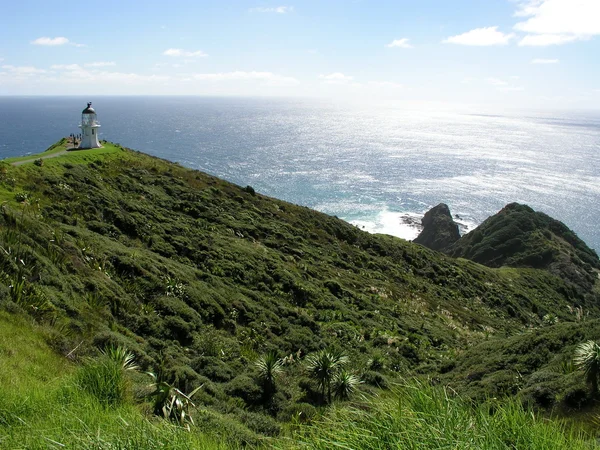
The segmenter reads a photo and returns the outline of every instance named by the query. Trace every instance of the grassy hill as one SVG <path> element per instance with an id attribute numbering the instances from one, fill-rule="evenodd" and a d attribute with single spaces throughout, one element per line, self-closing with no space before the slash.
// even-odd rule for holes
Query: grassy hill
<path id="1" fill-rule="evenodd" d="M 592 337 L 594 328 L 580 326 L 583 319 L 599 317 L 597 297 L 545 270 L 486 267 L 465 259 L 455 259 L 394 237 L 368 234 L 336 218 L 258 194 L 249 186 L 243 187 L 107 142 L 102 150 L 68 152 L 15 166 L 9 160 L 0 167 L 0 197 L 3 201 L 0 223 L 0 303 L 6 323 L 28 323 L 25 335 L 35 335 L 54 351 L 55 364 L 66 364 L 54 401 L 63 404 L 65 385 L 82 383 L 81 371 L 97 372 L 111 366 L 105 359 L 112 349 L 125 348 L 132 352 L 139 370 L 126 374 L 125 397 L 110 407 L 106 417 L 129 417 L 152 428 L 151 436 L 169 436 L 171 427 L 147 418 L 152 416 L 152 379 L 142 372 L 151 370 L 162 384 L 187 394 L 196 389 L 193 412 L 197 442 L 214 442 L 203 433 L 220 429 L 232 445 L 257 444 L 291 433 L 299 423 L 319 422 L 330 414 L 327 388 L 333 386 L 344 406 L 341 373 L 346 374 L 352 400 L 372 395 L 414 376 L 446 377 L 471 395 L 473 386 L 461 386 L 460 379 L 484 363 L 489 355 L 464 351 L 479 344 L 500 346 L 548 329 L 548 316 L 583 331 L 551 347 L 553 352 L 570 352 L 578 337 Z M 325 351 L 331 356 L 343 351 L 344 371 L 320 385 L 309 363 Z M 20 391 L 16 390 L 12 397 L 0 396 L 0 427 L 9 427 L 18 441 L 20 425 L 11 409 Z M 279 366 L 271 379 L 258 363 L 271 354 Z M 572 382 L 585 387 L 583 374 L 574 371 Z M 502 370 L 490 364 L 481 380 Z M 102 404 L 107 399 L 94 390 L 90 395 Z M 120 431 L 114 431 L 111 442 L 120 442 Z M 478 386 L 477 395 L 493 393 Z M 14 364 L 9 370 L 13 379 L 18 370 Z M 135 416 L 119 415 L 122 407 Z M 50 150 L 59 153 L 63 140 Z M 6 348 L 26 344 L 14 340 Z M 182 437 L 181 448 L 192 445 Z M 153 448 L 148 442 L 138 447 Z"/>

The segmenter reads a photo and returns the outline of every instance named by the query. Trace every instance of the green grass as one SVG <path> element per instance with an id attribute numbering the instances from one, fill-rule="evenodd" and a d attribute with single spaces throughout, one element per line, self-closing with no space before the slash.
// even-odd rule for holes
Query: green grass
<path id="1" fill-rule="evenodd" d="M 491 450 L 517 449 L 522 450 L 574 450 L 598 448 L 592 436 L 576 432 L 555 422 L 547 420 L 523 408 L 517 401 L 509 400 L 503 402 L 493 399 L 478 406 L 473 406 L 459 397 L 453 392 L 442 387 L 435 387 L 414 381 L 394 389 L 392 393 L 379 398 L 375 397 L 368 398 L 352 407 L 335 408 L 323 421 L 296 432 L 288 446 L 281 444 L 279 448 L 297 448 L 299 440 L 301 448 L 320 450 L 346 449 L 363 450 L 406 449 L 458 449 Z"/>
<path id="2" fill-rule="evenodd" d="M 16 206 L 15 194 L 23 191 L 20 181 L 37 176 L 42 171 L 47 174 L 53 174 L 59 176 L 64 172 L 65 165 L 87 164 L 104 160 L 107 158 L 126 159 L 131 155 L 119 145 L 104 141 L 102 142 L 103 148 L 79 150 L 69 150 L 65 153 L 58 156 L 51 156 L 65 151 L 68 146 L 65 138 L 49 148 L 45 152 L 18 157 L 8 158 L 0 161 L 8 171 L 8 165 L 26 161 L 16 167 L 11 167 L 10 174 L 0 174 L 0 180 L 5 182 L 0 184 L 0 203 L 7 203 Z M 33 162 L 38 159 L 43 159 L 43 167 L 38 167 Z M 35 200 L 45 200 L 41 196 L 35 196 Z"/>
<path id="3" fill-rule="evenodd" d="M 57 157 L 47 158 L 67 149 L 67 141 L 63 139 L 49 148 L 44 152 L 16 157 L 7 158 L 1 161 L 10 164 L 23 161 L 28 161 L 28 164 L 33 164 L 34 160 L 39 158 L 43 159 L 45 164 L 58 161 L 61 163 L 67 162 L 74 163 L 80 163 L 93 160 L 99 156 L 114 153 L 122 150 L 120 146 L 114 144 L 106 141 L 102 141 L 102 148 L 79 150 L 75 149 L 69 150 L 64 154 Z"/>
<path id="4" fill-rule="evenodd" d="M 50 388 L 55 385 L 58 379 L 73 370 L 73 366 L 66 358 L 60 358 L 47 346 L 42 329 L 34 327 L 32 319 L 0 311 L 0 389 L 5 399 L 9 395 L 20 397 L 30 392 L 31 384 L 44 383 Z"/>
<path id="5" fill-rule="evenodd" d="M 65 358 L 58 355 L 49 348 L 45 342 L 44 329 L 33 324 L 21 316 L 0 312 L 0 448 L 21 449 L 51 449 L 55 448 L 84 449 L 222 449 L 234 447 L 217 442 L 217 438 L 207 436 L 200 429 L 190 433 L 163 420 L 150 420 L 135 406 L 127 402 L 106 401 L 107 388 L 89 389 L 92 377 L 91 387 L 97 387 L 104 371 L 93 373 L 98 364 L 91 363 L 79 369 Z M 108 379 L 116 376 L 111 369 Z M 102 367 L 106 362 L 100 359 Z"/>
<path id="6" fill-rule="evenodd" d="M 31 154 L 15 157 L 6 158 L 1 161 L 11 164 L 15 162 L 24 161 L 31 159 L 41 158 L 46 157 L 60 152 L 66 150 L 67 146 L 67 141 L 65 137 L 59 141 L 51 146 L 43 152 L 35 154 Z"/>

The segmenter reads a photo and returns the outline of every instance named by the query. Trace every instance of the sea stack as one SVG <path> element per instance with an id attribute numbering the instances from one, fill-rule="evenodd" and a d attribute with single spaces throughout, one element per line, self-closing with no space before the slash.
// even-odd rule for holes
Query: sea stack
<path id="1" fill-rule="evenodd" d="M 460 238 L 458 226 L 453 220 L 448 205 L 441 203 L 434 207 L 425 214 L 422 220 L 423 230 L 413 242 L 417 243 L 436 251 L 444 251 Z"/>

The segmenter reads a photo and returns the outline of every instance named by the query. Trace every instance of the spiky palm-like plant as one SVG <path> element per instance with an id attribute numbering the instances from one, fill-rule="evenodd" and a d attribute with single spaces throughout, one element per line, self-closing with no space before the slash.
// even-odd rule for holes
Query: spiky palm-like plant
<path id="1" fill-rule="evenodd" d="M 112 361 L 118 364 L 123 370 L 128 371 L 134 371 L 139 368 L 135 362 L 135 355 L 131 352 L 125 347 L 120 345 L 115 347 L 111 345 L 100 352 Z"/>
<path id="2" fill-rule="evenodd" d="M 155 390 L 150 394 L 154 407 L 154 412 L 157 416 L 161 416 L 172 421 L 190 431 L 190 425 L 194 425 L 193 419 L 190 413 L 190 409 L 196 406 L 192 401 L 192 397 L 202 388 L 202 384 L 188 394 L 183 393 L 182 391 L 172 386 L 165 381 L 159 381 L 156 375 L 151 372 L 146 372 L 153 380 L 151 386 Z"/>
<path id="3" fill-rule="evenodd" d="M 574 361 L 576 366 L 585 372 L 587 380 L 591 385 L 593 394 L 598 393 L 598 377 L 600 374 L 600 345 L 591 340 L 581 344 L 576 348 Z"/>
<path id="4" fill-rule="evenodd" d="M 334 376 L 333 383 L 333 391 L 336 398 L 344 400 L 348 399 L 350 396 L 356 389 L 360 381 L 358 377 L 352 373 L 343 368 Z"/>
<path id="5" fill-rule="evenodd" d="M 269 396 L 275 391 L 275 377 L 283 371 L 283 361 L 277 357 L 277 355 L 273 350 L 259 357 L 255 364 L 258 369 L 260 378 L 264 384 L 265 394 Z"/>
<path id="6" fill-rule="evenodd" d="M 310 376 L 316 380 L 318 385 L 321 390 L 322 399 L 327 399 L 328 403 L 331 403 L 332 395 L 332 381 L 336 375 L 349 360 L 342 351 L 332 350 L 322 350 L 317 353 L 307 357 L 306 364 Z"/>

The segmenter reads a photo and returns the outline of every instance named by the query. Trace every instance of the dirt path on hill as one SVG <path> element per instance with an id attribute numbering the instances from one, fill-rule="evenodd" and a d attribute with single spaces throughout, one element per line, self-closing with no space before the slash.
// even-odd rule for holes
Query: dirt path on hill
<path id="1" fill-rule="evenodd" d="M 38 159 L 42 159 L 42 160 L 46 159 L 60 156 L 65 154 L 69 151 L 68 150 L 64 150 L 44 157 L 38 158 L 33 158 L 26 160 L 14 162 L 11 164 L 14 166 L 19 166 L 23 164 L 32 162 Z"/>

